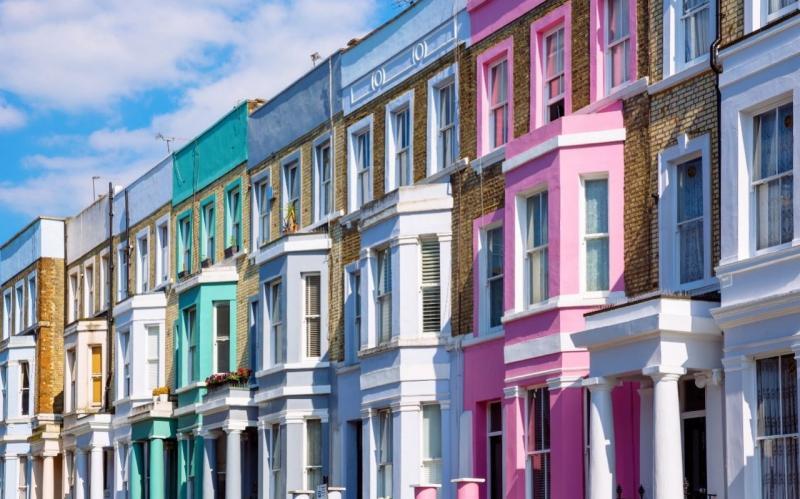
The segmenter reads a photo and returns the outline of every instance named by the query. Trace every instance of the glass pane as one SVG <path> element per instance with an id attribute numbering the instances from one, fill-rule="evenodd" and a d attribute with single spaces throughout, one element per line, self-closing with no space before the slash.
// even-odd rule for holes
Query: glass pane
<path id="1" fill-rule="evenodd" d="M 540 246 L 547 244 L 548 237 L 547 232 L 547 213 L 548 209 L 547 202 L 547 192 L 543 192 L 527 199 L 527 219 L 528 225 L 526 237 L 528 249 Z"/>
<path id="2" fill-rule="evenodd" d="M 528 263 L 529 280 L 528 285 L 530 291 L 529 304 L 537 303 L 548 299 L 548 291 L 547 287 L 548 281 L 547 267 L 548 263 L 548 258 L 547 249 L 532 252 L 529 254 Z"/>
<path id="3" fill-rule="evenodd" d="M 679 223 L 684 221 L 703 216 L 703 197 L 702 162 L 700 158 L 695 159 L 677 166 L 677 220 Z"/>
<path id="4" fill-rule="evenodd" d="M 769 177 L 777 173 L 777 161 L 775 149 L 776 135 L 776 110 L 772 110 L 755 117 L 755 152 L 756 166 L 755 171 L 757 179 Z"/>
<path id="5" fill-rule="evenodd" d="M 503 274 L 503 243 L 502 228 L 496 228 L 488 231 L 487 234 L 488 260 L 488 277 L 497 276 Z"/>
<path id="6" fill-rule="evenodd" d="M 761 466 L 762 498 L 771 499 L 798 498 L 798 477 L 797 473 L 798 449 L 796 438 L 779 438 L 761 441 Z"/>
<path id="7" fill-rule="evenodd" d="M 423 459 L 441 458 L 442 454 L 441 445 L 442 447 L 441 436 L 441 411 L 439 405 L 423 405 Z"/>
<path id="8" fill-rule="evenodd" d="M 704 54 L 708 51 L 710 44 L 709 36 L 710 18 L 710 10 L 707 6 L 689 15 L 684 18 L 685 47 L 684 60 L 687 62 L 691 61 Z M 700 5 L 706 5 L 708 1 L 687 0 L 687 2 L 694 2 Z M 687 12 L 686 6 L 683 12 Z"/>
<path id="9" fill-rule="evenodd" d="M 491 68 L 491 78 L 490 82 L 491 86 L 491 104 L 496 105 L 507 101 L 507 61 L 504 60 Z"/>
<path id="10" fill-rule="evenodd" d="M 502 431 L 502 408 L 501 403 L 497 402 L 489 403 L 489 431 L 494 433 Z"/>
<path id="11" fill-rule="evenodd" d="M 680 253 L 680 283 L 687 283 L 702 279 L 704 275 L 704 264 L 703 221 L 702 219 L 683 224 L 678 227 L 678 233 Z"/>
<path id="12" fill-rule="evenodd" d="M 780 363 L 781 385 L 782 415 L 782 434 L 789 434 L 797 432 L 797 376 L 796 361 L 793 354 L 781 356 Z"/>
<path id="13" fill-rule="evenodd" d="M 230 371 L 230 357 L 229 346 L 230 324 L 230 303 L 220 303 L 215 305 L 216 317 L 215 329 L 217 349 L 217 372 L 226 372 Z"/>
<path id="14" fill-rule="evenodd" d="M 607 290 L 609 287 L 608 267 L 609 269 L 608 252 L 608 238 L 604 237 L 603 238 L 589 239 L 586 244 L 587 251 L 586 258 L 586 273 L 587 291 L 596 291 Z"/>
<path id="15" fill-rule="evenodd" d="M 780 416 L 779 357 L 762 359 L 757 362 L 757 432 L 759 436 L 768 436 L 780 434 Z"/>
<path id="16" fill-rule="evenodd" d="M 585 180 L 585 186 L 586 220 L 586 234 L 608 233 L 608 204 L 607 179 L 598 179 L 596 180 Z"/>
<path id="17" fill-rule="evenodd" d="M 550 453 L 543 453 L 531 456 L 532 483 L 533 493 L 533 499 L 550 499 Z"/>
<path id="18" fill-rule="evenodd" d="M 778 130 L 777 145 L 777 161 L 778 159 L 777 172 L 791 171 L 793 163 L 793 104 L 789 103 L 778 108 L 777 125 Z"/>
<path id="19" fill-rule="evenodd" d="M 608 40 L 611 42 L 618 40 L 628 35 L 628 0 L 608 0 Z"/>
<path id="20" fill-rule="evenodd" d="M 617 86 L 627 81 L 628 67 L 628 40 L 613 46 L 610 50 L 610 82 L 612 88 Z"/>

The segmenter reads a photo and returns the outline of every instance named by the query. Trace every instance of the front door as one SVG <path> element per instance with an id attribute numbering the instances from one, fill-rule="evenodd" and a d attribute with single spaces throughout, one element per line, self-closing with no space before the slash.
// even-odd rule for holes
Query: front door
<path id="1" fill-rule="evenodd" d="M 697 387 L 693 379 L 684 380 L 683 387 L 682 434 L 683 433 L 684 488 L 685 497 L 689 499 L 707 499 L 706 419 L 705 414 L 705 389 Z"/>

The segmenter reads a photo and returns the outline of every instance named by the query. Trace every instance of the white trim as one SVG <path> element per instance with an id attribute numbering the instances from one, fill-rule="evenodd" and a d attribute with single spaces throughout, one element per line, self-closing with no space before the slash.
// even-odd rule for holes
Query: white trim
<path id="1" fill-rule="evenodd" d="M 459 86 L 458 63 L 454 63 L 441 71 L 429 79 L 427 84 L 428 94 L 427 144 L 427 159 L 426 178 L 447 168 L 452 165 L 439 165 L 439 114 L 440 90 L 452 83 L 455 92 L 454 127 L 454 136 L 456 156 L 460 155 L 460 97 Z M 454 157 L 452 161 L 457 162 L 459 158 Z"/>
<path id="2" fill-rule="evenodd" d="M 690 140 L 685 134 L 678 134 L 677 145 L 662 150 L 658 156 L 658 191 L 659 197 L 658 216 L 659 238 L 659 285 L 662 290 L 679 291 L 688 291 L 706 287 L 715 283 L 712 272 L 711 253 L 711 163 L 710 134 L 705 134 Z M 676 167 L 681 164 L 701 157 L 702 172 L 703 216 L 703 278 L 689 283 L 680 284 L 678 258 L 679 258 L 676 233 L 677 188 Z"/>
<path id="3" fill-rule="evenodd" d="M 96 288 L 95 289 L 96 266 L 95 257 L 90 257 L 83 261 L 80 266 L 79 276 L 81 291 L 80 295 L 82 302 L 80 308 L 84 317 L 91 319 L 97 311 L 95 308 Z M 90 266 L 92 270 L 91 281 L 92 298 L 90 302 L 88 295 L 89 291 L 89 280 L 87 277 L 87 270 Z"/>
<path id="4" fill-rule="evenodd" d="M 373 189 L 374 167 L 374 144 L 373 115 L 370 114 L 347 128 L 347 191 L 348 195 L 347 206 L 349 213 L 357 211 L 367 202 L 372 199 Z M 364 196 L 369 199 L 363 199 L 361 205 L 359 205 L 357 195 L 357 178 L 354 138 L 364 132 L 369 132 L 370 155 L 369 176 L 369 196 Z"/>
<path id="5" fill-rule="evenodd" d="M 538 338 L 531 339 L 518 343 L 508 344 L 504 346 L 504 361 L 507 364 L 540 357 L 557 353 L 572 351 L 582 351 L 583 349 L 575 346 L 570 333 L 557 333 Z"/>
<path id="6" fill-rule="evenodd" d="M 153 283 L 149 280 L 151 258 L 150 247 L 150 227 L 148 226 L 138 232 L 135 237 L 136 245 L 136 280 L 135 284 L 136 288 L 136 293 L 140 294 L 148 292 L 153 289 Z M 146 240 L 147 250 L 147 269 L 143 269 L 141 263 L 141 254 L 140 247 L 142 240 Z M 143 289 L 143 283 L 145 274 L 148 282 L 148 290 Z"/>
<path id="7" fill-rule="evenodd" d="M 648 86 L 647 91 L 650 96 L 664 91 L 681 84 L 698 75 L 711 70 L 708 60 L 708 54 L 705 54 L 680 70 Z"/>
<path id="8" fill-rule="evenodd" d="M 563 148 L 624 141 L 626 137 L 626 132 L 625 128 L 598 131 L 584 132 L 558 135 L 546 140 L 503 162 L 503 172 L 506 173 L 556 149 Z"/>
<path id="9" fill-rule="evenodd" d="M 170 213 L 168 213 L 156 220 L 155 224 L 156 238 L 156 275 L 157 285 L 160 286 L 169 282 L 169 277 L 171 269 L 171 257 L 172 253 L 171 230 L 170 222 L 171 217 Z M 161 231 L 161 227 L 166 227 L 166 236 L 167 240 L 166 251 L 166 261 L 162 258 L 161 251 L 162 244 Z M 162 278 L 166 275 L 166 279 Z"/>
<path id="10" fill-rule="evenodd" d="M 274 199 L 274 195 L 271 182 L 272 178 L 270 168 L 266 168 L 257 174 L 252 176 L 250 180 L 251 204 L 251 238 L 250 242 L 251 248 L 251 253 L 255 254 L 259 248 L 269 243 L 270 236 L 272 203 Z M 267 237 L 262 241 L 262 237 L 260 223 L 261 214 L 265 207 L 261 206 L 259 198 L 259 186 L 265 183 L 267 191 L 264 202 L 266 206 L 267 213 L 268 231 Z"/>
<path id="11" fill-rule="evenodd" d="M 409 131 L 408 129 L 409 142 L 407 152 L 411 178 L 408 185 L 413 185 L 414 167 L 414 106 L 415 98 L 413 88 L 388 103 L 385 108 L 385 147 L 384 170 L 384 186 L 385 192 L 389 192 L 400 186 L 397 176 L 396 151 L 397 149 L 395 131 L 394 115 L 399 112 L 408 110 L 409 116 Z"/>

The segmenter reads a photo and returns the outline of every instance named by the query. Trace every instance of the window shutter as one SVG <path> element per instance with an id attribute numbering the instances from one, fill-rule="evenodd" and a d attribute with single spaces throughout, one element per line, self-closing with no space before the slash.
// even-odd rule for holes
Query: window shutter
<path id="1" fill-rule="evenodd" d="M 441 318 L 440 308 L 441 303 L 440 288 L 440 252 L 438 240 L 426 240 L 421 243 L 422 264 L 421 267 L 422 274 L 421 278 L 422 284 L 422 328 L 423 332 L 440 332 Z"/>
<path id="2" fill-rule="evenodd" d="M 306 353 L 307 357 L 319 357 L 321 352 L 320 339 L 321 334 L 320 313 L 320 275 L 310 275 L 305 278 L 306 286 L 306 301 L 305 305 L 306 323 Z"/>
<path id="3" fill-rule="evenodd" d="M 148 328 L 148 342 L 147 346 L 148 358 L 148 385 L 150 388 L 154 388 L 158 387 L 159 379 L 159 332 L 158 328 Z"/>

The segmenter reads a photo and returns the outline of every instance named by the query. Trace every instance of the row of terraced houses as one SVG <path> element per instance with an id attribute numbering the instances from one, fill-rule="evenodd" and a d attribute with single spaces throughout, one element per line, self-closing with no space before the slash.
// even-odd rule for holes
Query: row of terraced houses
<path id="1" fill-rule="evenodd" d="M 39 217 L 0 246 L 0 498 L 215 498 L 304 499 L 318 493 L 346 499 L 800 498 L 797 359 L 800 354 L 800 220 L 800 149 L 794 150 L 793 114 L 800 104 L 800 16 L 796 0 L 419 0 L 380 28 L 336 52 L 268 101 L 247 99 L 130 185 L 114 187 L 81 212 L 66 219 Z"/>

